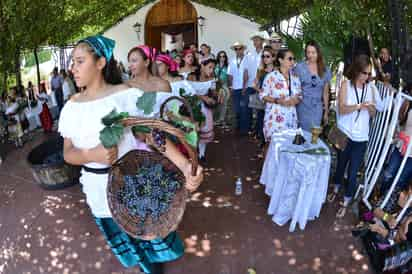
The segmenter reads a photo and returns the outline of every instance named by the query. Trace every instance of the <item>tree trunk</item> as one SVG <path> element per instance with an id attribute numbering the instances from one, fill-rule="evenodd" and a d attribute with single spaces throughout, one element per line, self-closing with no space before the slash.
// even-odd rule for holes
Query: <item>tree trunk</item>
<path id="1" fill-rule="evenodd" d="M 17 87 L 18 91 L 22 83 L 21 78 L 20 60 L 20 51 L 18 48 L 16 51 L 15 60 L 15 64 L 16 82 Z"/>
<path id="2" fill-rule="evenodd" d="M 8 78 L 8 74 L 7 71 L 4 71 L 3 76 L 3 86 L 2 88 L 3 92 L 7 93 L 8 86 L 7 82 Z"/>
<path id="3" fill-rule="evenodd" d="M 37 81 L 38 91 L 40 91 L 40 81 L 41 83 L 40 74 L 39 61 L 37 52 L 37 48 L 35 48 L 33 52 L 34 54 L 36 66 L 37 77 Z"/>

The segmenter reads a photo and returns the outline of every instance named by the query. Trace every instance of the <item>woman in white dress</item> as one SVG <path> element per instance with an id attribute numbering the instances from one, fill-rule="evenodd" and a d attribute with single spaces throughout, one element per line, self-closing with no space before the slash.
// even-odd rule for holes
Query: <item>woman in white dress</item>
<path id="1" fill-rule="evenodd" d="M 172 233 L 164 239 L 158 239 L 151 241 L 145 241 L 132 238 L 125 232 L 121 230 L 112 218 L 108 205 L 106 191 L 109 167 L 116 159 L 135 147 L 135 140 L 130 130 L 126 130 L 123 137 L 117 147 L 110 149 L 104 148 L 99 139 L 100 131 L 105 127 L 100 120 L 115 108 L 118 112 L 126 111 L 135 116 L 143 116 L 144 112 L 136 108 L 136 100 L 145 93 L 142 89 L 130 88 L 125 85 L 120 85 L 121 79 L 116 62 L 113 57 L 114 41 L 102 36 L 93 36 L 81 40 L 76 46 L 73 53 L 73 71 L 77 86 L 84 88 L 83 92 L 75 95 L 67 102 L 61 113 L 59 123 L 59 132 L 64 138 L 64 160 L 69 163 L 83 166 L 80 182 L 82 183 L 87 203 L 91 210 L 98 227 L 106 239 L 113 252 L 124 267 L 138 266 L 146 273 L 162 273 L 159 263 L 176 259 L 183 255 L 183 246 L 176 234 Z M 193 190 L 199 185 L 202 180 L 201 168 L 199 168 L 196 176 L 190 176 L 191 163 L 167 140 L 165 155 L 183 171 L 187 179 L 186 188 Z M 148 70 L 151 61 L 147 58 L 135 56 L 136 73 L 146 68 L 146 73 L 136 74 L 137 78 L 141 77 L 146 80 L 141 86 L 149 91 L 156 90 L 167 90 L 164 84 L 151 76 Z M 150 116 L 155 117 L 158 112 L 158 107 L 161 103 L 156 102 L 156 106 Z"/>
<path id="2" fill-rule="evenodd" d="M 200 160 L 204 162 L 205 158 L 207 144 L 213 141 L 214 137 L 214 128 L 213 113 L 212 109 L 218 104 L 216 96 L 216 100 L 208 95 L 215 93 L 216 87 L 216 82 L 214 74 L 214 70 L 217 62 L 213 59 L 206 59 L 208 60 L 203 60 L 200 66 L 200 69 L 193 73 L 189 75 L 188 79 L 195 90 L 198 96 L 202 101 L 202 112 L 206 119 L 204 124 L 201 128 L 200 132 L 199 153 Z"/>

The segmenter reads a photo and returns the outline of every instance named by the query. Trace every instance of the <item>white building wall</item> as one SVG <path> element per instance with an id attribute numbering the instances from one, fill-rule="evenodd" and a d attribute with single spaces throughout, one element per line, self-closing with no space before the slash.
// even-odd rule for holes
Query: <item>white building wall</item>
<path id="1" fill-rule="evenodd" d="M 203 29 L 198 26 L 198 36 L 199 46 L 203 43 L 209 44 L 212 48 L 212 52 L 216 55 L 218 51 L 225 50 L 229 56 L 229 57 L 234 56 L 234 52 L 230 49 L 231 45 L 237 41 L 241 42 L 247 45 L 249 49 L 253 47 L 252 41 L 250 39 L 251 35 L 259 30 L 260 25 L 242 17 L 238 16 L 196 3 L 192 2 L 199 16 L 206 18 Z"/>
<path id="2" fill-rule="evenodd" d="M 115 45 L 114 55 L 116 59 L 127 65 L 127 54 L 130 49 L 138 45 L 144 44 L 145 30 L 145 22 L 147 13 L 149 12 L 151 8 L 156 2 L 144 6 L 141 8 L 134 14 L 130 15 L 126 17 L 116 25 L 107 30 L 103 35 L 116 41 L 116 47 Z M 133 25 L 137 22 L 141 24 L 141 31 L 138 36 L 133 27 Z"/>
<path id="3" fill-rule="evenodd" d="M 234 56 L 234 52 L 229 48 L 234 42 L 238 41 L 246 44 L 250 50 L 253 45 L 249 37 L 259 29 L 260 25 L 244 18 L 206 6 L 197 3 L 191 2 L 196 10 L 198 16 L 202 16 L 206 19 L 203 28 L 198 27 L 198 40 L 199 44 L 206 43 L 212 47 L 212 51 L 215 55 L 220 50 L 224 50 L 228 53 L 229 57 Z M 116 25 L 107 30 L 103 35 L 116 41 L 116 45 L 114 53 L 116 59 L 121 61 L 127 65 L 127 54 L 129 49 L 137 45 L 144 44 L 145 31 L 144 29 L 146 17 L 152 6 L 158 2 L 154 2 L 143 7 L 133 14 L 125 18 Z M 141 24 L 141 30 L 139 38 L 132 26 L 137 22 Z"/>

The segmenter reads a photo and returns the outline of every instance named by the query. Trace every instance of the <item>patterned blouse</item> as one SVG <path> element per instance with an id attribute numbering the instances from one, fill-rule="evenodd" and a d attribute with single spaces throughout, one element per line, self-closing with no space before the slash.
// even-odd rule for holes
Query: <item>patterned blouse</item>
<path id="1" fill-rule="evenodd" d="M 278 104 L 266 102 L 264 122 L 264 133 L 266 141 L 270 141 L 272 134 L 276 132 L 280 132 L 284 130 L 297 128 L 298 121 L 297 120 L 297 115 L 295 106 L 283 106 Z M 287 98 L 295 96 L 302 98 L 302 92 L 300 80 L 296 75 L 289 73 L 289 81 L 287 81 L 280 71 L 273 71 L 265 77 L 262 88 L 262 93 L 260 94 L 261 100 L 265 97 L 269 97 L 277 99 L 283 97 Z"/>

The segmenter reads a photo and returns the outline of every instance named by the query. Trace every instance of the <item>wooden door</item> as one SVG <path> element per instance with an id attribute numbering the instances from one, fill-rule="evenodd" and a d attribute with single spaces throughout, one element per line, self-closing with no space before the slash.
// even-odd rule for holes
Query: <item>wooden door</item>
<path id="1" fill-rule="evenodd" d="M 162 39 L 161 32 L 171 33 L 183 33 L 185 43 L 197 42 L 197 12 L 191 3 L 186 0 L 163 0 L 154 5 L 148 13 L 145 25 L 145 44 L 161 50 Z"/>

